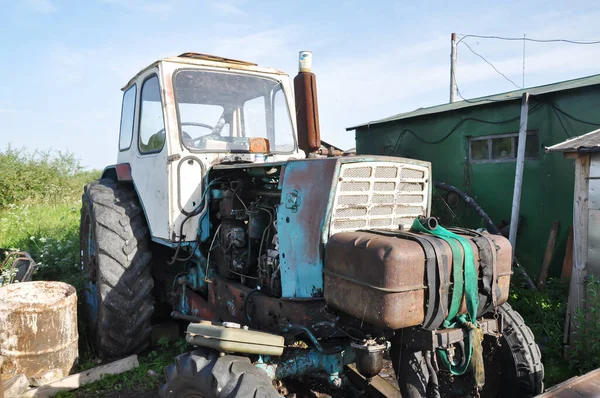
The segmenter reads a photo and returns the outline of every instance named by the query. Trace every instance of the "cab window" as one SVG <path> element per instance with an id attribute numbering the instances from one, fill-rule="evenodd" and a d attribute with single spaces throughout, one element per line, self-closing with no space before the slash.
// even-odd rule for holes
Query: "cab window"
<path id="1" fill-rule="evenodd" d="M 135 84 L 124 93 L 122 107 L 120 128 L 119 149 L 122 151 L 130 148 L 133 134 L 134 121 L 135 103 L 137 87 Z"/>
<path id="2" fill-rule="evenodd" d="M 159 84 L 158 77 L 155 75 L 145 81 L 142 86 L 141 93 L 139 132 L 139 148 L 141 153 L 151 153 L 160 152 L 164 146 L 165 140 L 165 134 L 164 123 Z"/>

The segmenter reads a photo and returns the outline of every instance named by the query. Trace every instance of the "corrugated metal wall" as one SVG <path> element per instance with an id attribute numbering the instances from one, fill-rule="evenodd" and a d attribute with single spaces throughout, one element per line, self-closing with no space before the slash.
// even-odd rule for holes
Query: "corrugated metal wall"
<path id="1" fill-rule="evenodd" d="M 510 218 L 516 162 L 488 163 L 470 163 L 468 159 L 469 138 L 473 137 L 517 132 L 519 128 L 520 101 L 511 101 L 466 108 L 454 111 L 362 127 L 356 130 L 357 154 L 389 154 L 431 161 L 434 179 L 452 184 L 469 192 L 497 223 Z M 526 160 L 525 165 L 521 209 L 522 220 L 517 243 L 517 256 L 534 277 L 539 273 L 552 221 L 557 219 L 561 223 L 551 267 L 551 277 L 559 274 L 564 257 L 568 228 L 572 225 L 574 165 L 572 160 L 564 159 L 562 154 L 544 152 L 544 147 L 564 141 L 567 137 L 565 128 L 572 137 L 589 132 L 591 125 L 574 121 L 556 112 L 549 104 L 553 104 L 568 113 L 582 120 L 600 122 L 600 92 L 596 86 L 533 97 L 530 107 L 540 104 L 529 115 L 528 130 L 537 130 L 539 135 L 539 154 L 536 160 Z M 466 119 L 450 136 L 435 144 L 427 144 L 422 140 L 431 141 L 442 140 L 462 119 Z M 472 227 L 481 227 L 479 218 L 471 218 Z M 400 134 L 408 129 L 412 132 Z"/>

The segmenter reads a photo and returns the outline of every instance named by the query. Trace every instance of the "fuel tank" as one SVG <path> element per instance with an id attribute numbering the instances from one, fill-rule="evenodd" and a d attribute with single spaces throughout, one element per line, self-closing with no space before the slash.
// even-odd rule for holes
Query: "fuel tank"
<path id="1" fill-rule="evenodd" d="M 432 235 L 400 231 L 357 231 L 337 233 L 331 236 L 326 247 L 324 273 L 324 298 L 329 306 L 376 326 L 392 329 L 419 326 L 432 330 L 438 328 L 447 316 L 452 296 L 452 273 L 453 255 L 450 245 L 443 240 Z M 508 240 L 501 236 L 466 230 L 456 231 L 471 242 L 478 275 L 479 295 L 480 302 L 478 315 L 493 310 L 494 306 L 504 303 L 508 298 L 511 270 L 512 249 Z M 462 312 L 467 312 L 463 297 Z M 460 255 L 464 255 L 461 246 Z"/>

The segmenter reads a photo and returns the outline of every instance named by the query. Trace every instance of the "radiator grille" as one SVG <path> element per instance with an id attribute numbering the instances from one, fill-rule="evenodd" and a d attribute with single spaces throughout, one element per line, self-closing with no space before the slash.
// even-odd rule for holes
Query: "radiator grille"
<path id="1" fill-rule="evenodd" d="M 400 225 L 407 230 L 418 215 L 428 215 L 429 191 L 429 168 L 420 166 L 389 162 L 370 162 L 368 163 L 354 163 L 342 164 L 340 173 L 340 177 L 335 194 L 333 213 L 330 226 L 330 234 L 345 231 L 374 228 L 387 229 L 397 229 Z"/>

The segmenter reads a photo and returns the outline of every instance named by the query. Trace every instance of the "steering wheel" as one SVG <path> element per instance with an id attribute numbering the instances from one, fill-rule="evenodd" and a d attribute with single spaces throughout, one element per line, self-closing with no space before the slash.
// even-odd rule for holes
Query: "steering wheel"
<path id="1" fill-rule="evenodd" d="M 224 140 L 219 133 L 215 131 L 216 126 L 211 126 L 207 124 L 203 123 L 195 122 L 181 122 L 181 126 L 192 126 L 205 128 L 211 130 L 211 132 L 195 138 L 191 138 L 187 139 L 191 144 L 195 144 L 200 141 L 204 141 L 209 137 L 214 140 Z M 182 131 L 182 135 L 184 134 L 191 137 L 186 131 Z"/>

